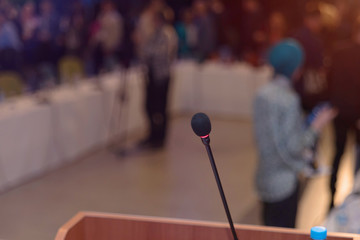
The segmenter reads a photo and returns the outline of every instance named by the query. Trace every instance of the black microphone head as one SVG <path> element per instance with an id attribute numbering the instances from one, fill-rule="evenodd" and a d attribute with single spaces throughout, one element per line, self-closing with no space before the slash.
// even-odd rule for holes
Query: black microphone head
<path id="1" fill-rule="evenodd" d="M 209 118 L 206 114 L 202 113 L 197 113 L 192 117 L 191 124 L 193 130 L 195 134 L 199 136 L 200 137 L 208 136 L 211 131 L 211 123 Z"/>

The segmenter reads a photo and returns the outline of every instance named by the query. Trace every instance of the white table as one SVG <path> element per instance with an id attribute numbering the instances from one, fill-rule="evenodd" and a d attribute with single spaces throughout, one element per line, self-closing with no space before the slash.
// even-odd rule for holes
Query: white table
<path id="1" fill-rule="evenodd" d="M 173 86 L 172 110 L 176 112 L 205 112 L 213 115 L 217 115 L 241 118 L 251 118 L 252 112 L 252 105 L 253 99 L 259 87 L 265 84 L 271 77 L 272 72 L 269 67 L 265 66 L 260 68 L 254 68 L 244 63 L 239 62 L 230 64 L 226 64 L 217 62 L 210 62 L 200 65 L 192 61 L 179 61 L 174 70 L 175 80 Z"/>
<path id="2" fill-rule="evenodd" d="M 61 86 L 51 92 L 51 100 L 49 104 L 38 104 L 33 97 L 25 96 L 0 104 L 0 192 L 75 159 L 93 148 L 105 143 L 125 129 L 121 126 L 123 119 L 117 120 L 118 107 L 114 107 L 114 103 L 120 104 L 116 94 L 123 80 L 119 72 L 99 77 L 103 87 L 101 91 L 95 88 L 93 79 L 83 81 L 74 86 Z M 268 68 L 254 69 L 242 63 L 227 65 L 219 63 L 207 63 L 200 66 L 194 62 L 177 62 L 174 71 L 174 79 L 171 90 L 170 109 L 171 113 L 190 113 L 201 111 L 211 114 L 218 114 L 236 117 L 251 117 L 252 100 L 257 89 L 269 79 L 271 73 Z M 144 130 L 146 125 L 143 109 L 143 77 L 140 69 L 132 69 L 129 74 L 127 91 L 129 98 L 127 112 L 122 116 L 127 118 L 127 131 Z M 115 110 L 115 114 L 112 122 L 111 117 Z"/>
<path id="3" fill-rule="evenodd" d="M 56 89 L 51 93 L 51 102 L 47 104 L 38 104 L 33 97 L 25 96 L 0 104 L 0 190 L 4 190 L 45 172 L 55 168 L 84 154 L 93 148 L 105 143 L 120 132 L 123 128 L 116 128 L 115 124 L 110 125 L 114 102 L 119 103 L 115 97 L 120 85 L 120 75 L 115 73 L 103 77 L 103 90 L 98 90 L 90 80 L 79 83 L 76 87 L 72 86 L 63 86 Z M 138 128 L 144 128 L 145 124 L 142 110 L 142 83 L 138 71 L 131 71 L 128 83 L 128 92 L 131 97 L 128 104 L 129 114 L 127 129 L 131 131 Z"/>

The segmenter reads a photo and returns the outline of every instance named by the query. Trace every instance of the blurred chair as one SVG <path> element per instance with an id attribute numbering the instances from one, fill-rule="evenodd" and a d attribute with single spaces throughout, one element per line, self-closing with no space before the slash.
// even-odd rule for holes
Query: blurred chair
<path id="1" fill-rule="evenodd" d="M 60 78 L 62 83 L 72 83 L 79 78 L 81 78 L 84 74 L 84 68 L 82 60 L 77 57 L 73 56 L 64 56 L 59 62 L 59 72 Z"/>
<path id="2" fill-rule="evenodd" d="M 0 72 L 0 89 L 5 96 L 6 98 L 15 96 L 20 95 L 22 94 L 24 90 L 24 86 L 22 80 L 21 82 L 21 77 L 18 73 L 10 71 L 2 71 L 4 72 Z"/>

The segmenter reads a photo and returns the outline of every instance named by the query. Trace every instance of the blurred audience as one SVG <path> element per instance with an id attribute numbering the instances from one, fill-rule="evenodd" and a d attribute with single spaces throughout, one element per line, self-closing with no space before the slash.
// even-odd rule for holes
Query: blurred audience
<path id="1" fill-rule="evenodd" d="M 179 9 L 171 9 L 165 0 L 138 0 L 136 4 L 108 0 L 76 1 L 66 7 L 59 8 L 53 0 L 24 1 L 22 6 L 7 0 L 0 0 L 1 20 L 1 37 L 0 47 L 3 52 L 2 56 L 11 56 L 0 58 L 1 68 L 20 72 L 30 91 L 35 91 L 44 86 L 44 82 L 50 78 L 56 83 L 60 83 L 58 66 L 62 58 L 71 56 L 85 62 L 86 72 L 89 75 L 113 69 L 116 64 L 128 65 L 135 59 L 141 59 L 146 45 L 155 30 L 155 14 L 162 12 L 167 22 L 175 25 L 179 44 L 178 57 L 183 58 L 194 58 L 202 62 L 210 58 L 227 62 L 235 60 L 243 60 L 255 66 L 263 65 L 267 49 L 292 34 L 301 44 L 306 55 L 303 75 L 296 87 L 302 99 L 305 109 L 309 110 L 320 101 L 324 99 L 326 87 L 325 76 L 331 54 L 337 44 L 349 39 L 354 17 L 359 10 L 359 5 L 349 0 L 318 1 L 310 0 L 297 0 L 291 3 L 281 0 L 270 3 L 262 0 L 245 0 L 236 3 L 226 0 L 195 0 L 173 5 Z M 299 29 L 299 16 L 303 17 L 302 25 Z M 298 14 L 293 14 L 294 5 Z M 135 48 L 137 55 L 133 53 Z M 174 14 L 180 12 L 179 16 Z"/>

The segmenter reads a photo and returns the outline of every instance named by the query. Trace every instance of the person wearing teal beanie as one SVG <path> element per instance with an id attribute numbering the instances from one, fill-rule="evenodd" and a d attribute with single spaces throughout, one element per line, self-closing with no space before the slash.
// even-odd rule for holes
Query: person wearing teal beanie
<path id="1" fill-rule="evenodd" d="M 295 71 L 301 67 L 304 61 L 304 54 L 302 48 L 299 43 L 294 40 L 290 39 L 286 39 L 277 44 L 270 49 L 268 57 L 268 63 L 273 67 L 275 74 L 280 74 L 290 79 L 294 76 Z"/>
<path id="2" fill-rule="evenodd" d="M 297 76 L 296 72 L 301 68 L 304 56 L 302 49 L 296 41 L 287 38 L 270 49 L 268 56 L 268 62 L 274 68 L 274 73 L 273 79 L 260 89 L 255 99 L 254 108 L 254 128 L 256 142 L 258 153 L 258 163 L 256 173 L 256 189 L 263 206 L 263 211 L 262 215 L 264 224 L 268 226 L 286 227 L 295 228 L 299 194 L 299 183 L 298 174 L 309 169 L 309 167 L 303 157 L 304 150 L 313 146 L 320 131 L 325 125 L 335 117 L 335 112 L 330 108 L 325 108 L 318 112 L 315 118 L 308 127 L 302 117 L 302 113 L 299 97 L 293 88 L 292 82 L 296 80 Z"/>

